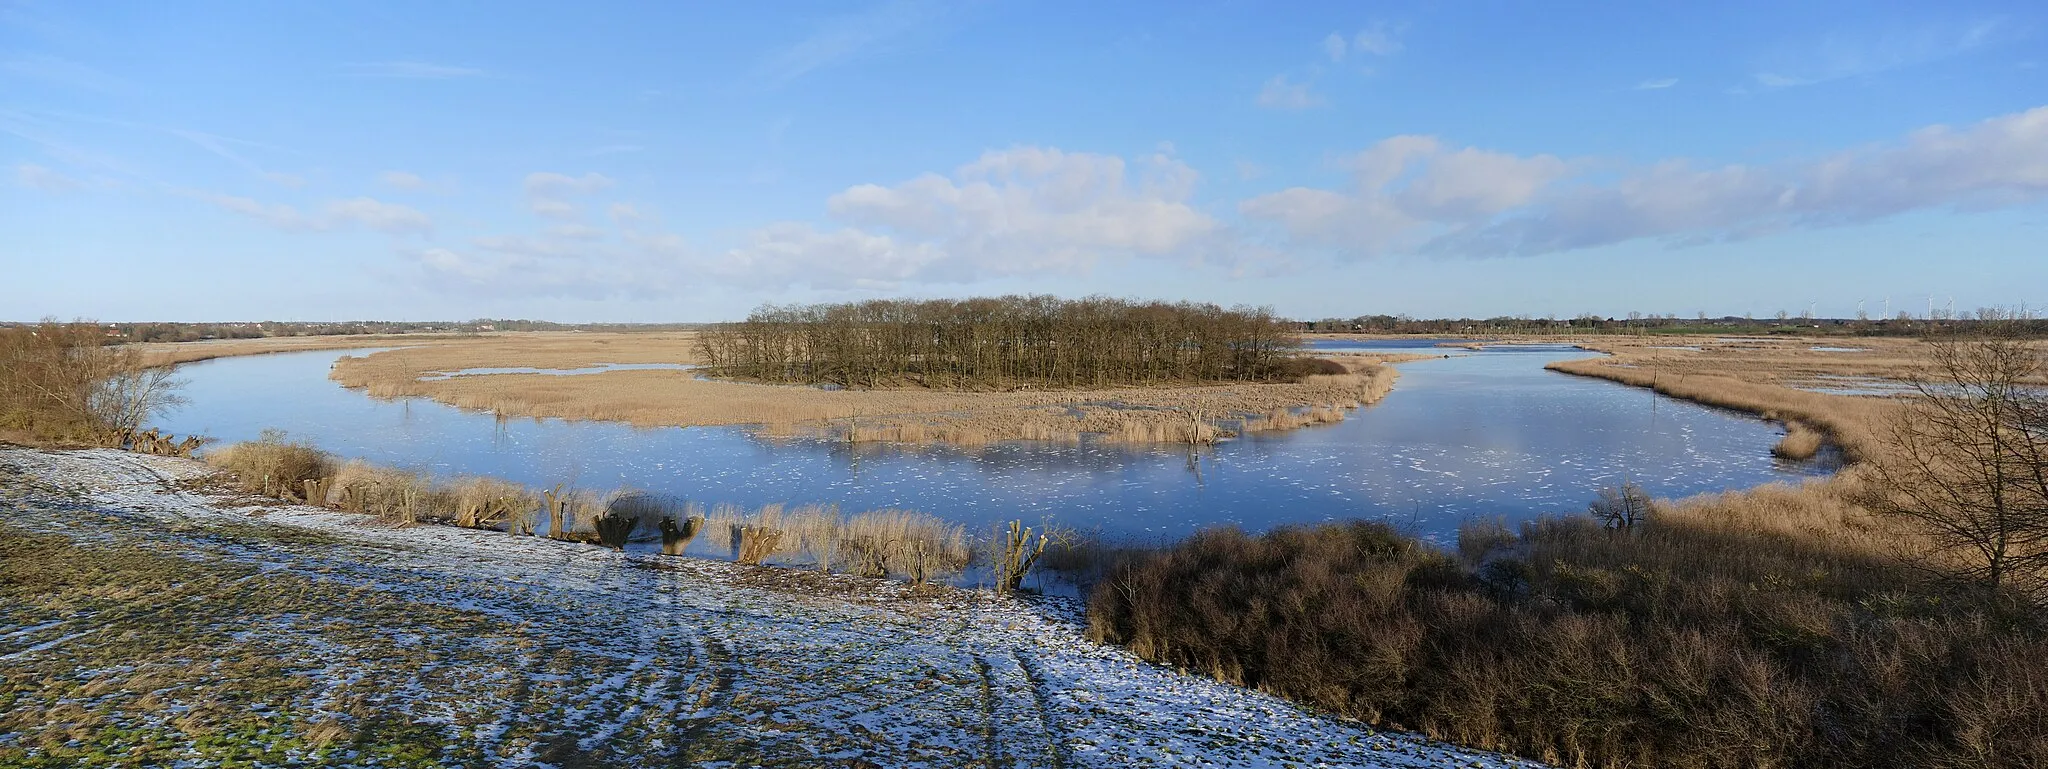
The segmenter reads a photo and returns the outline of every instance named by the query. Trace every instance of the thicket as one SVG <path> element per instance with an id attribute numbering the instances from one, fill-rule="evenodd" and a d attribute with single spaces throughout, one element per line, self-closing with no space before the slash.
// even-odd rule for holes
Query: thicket
<path id="1" fill-rule="evenodd" d="M 2006 594 L 1932 588 L 1915 573 L 1889 563 L 1841 555 L 1811 542 L 1653 518 L 1631 530 L 1605 529 L 1583 519 L 1535 522 L 1515 534 L 1502 529 L 1468 531 L 1462 556 L 1435 550 L 1375 523 L 1281 529 L 1255 538 L 1234 530 L 1206 531 L 1168 550 L 1129 563 L 1095 589 L 1089 606 L 1090 634 L 1154 661 L 1287 696 L 1335 712 L 1464 744 L 1570 765 L 1704 767 L 2048 767 L 2048 637 L 2037 609 Z"/>
<path id="2" fill-rule="evenodd" d="M 1048 296 L 1008 296 L 997 298 L 916 301 L 878 300 L 857 303 L 768 306 L 754 311 L 745 321 L 709 326 L 699 334 L 699 355 L 713 375 L 769 382 L 871 387 L 902 384 L 954 389 L 1056 388 L 1231 381 L 1293 380 L 1312 373 L 1295 360 L 1300 346 L 1289 324 L 1262 307 L 1226 309 L 1212 304 L 1137 302 L 1108 298 L 1069 300 Z"/>
<path id="3" fill-rule="evenodd" d="M 150 417 L 178 404 L 177 382 L 169 369 L 145 367 L 134 348 L 109 344 L 105 334 L 96 324 L 46 321 L 36 325 L 0 327 L 0 431 L 25 441 L 124 446 Z"/>

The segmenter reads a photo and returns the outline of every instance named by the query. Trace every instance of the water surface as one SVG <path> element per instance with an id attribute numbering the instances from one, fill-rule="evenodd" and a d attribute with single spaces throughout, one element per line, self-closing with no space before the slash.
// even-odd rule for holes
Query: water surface
<path id="1" fill-rule="evenodd" d="M 1661 398 L 1646 390 L 1545 371 L 1544 363 L 1588 355 L 1570 347 L 1518 345 L 1475 350 L 1441 349 L 1447 357 L 1399 364 L 1402 376 L 1393 394 L 1339 424 L 1245 437 L 1192 451 L 1184 446 L 1135 447 L 1085 440 L 1081 443 L 1010 442 L 974 449 L 759 437 L 742 428 L 637 428 L 611 423 L 496 417 L 416 398 L 381 402 L 326 378 L 336 358 L 365 351 L 313 351 L 218 359 L 183 366 L 190 404 L 158 423 L 175 434 L 199 433 L 225 441 L 249 440 L 272 427 L 346 457 L 441 474 L 488 474 L 538 486 L 634 487 L 708 503 L 835 502 L 850 510 L 908 506 L 980 528 L 1014 518 L 1044 520 L 1136 539 L 1170 539 L 1210 524 L 1235 524 L 1255 531 L 1284 523 L 1360 518 L 1385 520 L 1441 542 L 1466 518 L 1499 517 L 1509 520 L 1581 511 L 1599 488 L 1633 480 L 1659 496 L 1722 490 L 1818 474 L 1823 466 L 1776 461 L 1767 451 L 1782 433 L 1773 425 L 1741 414 Z M 1441 339 L 1319 343 L 1323 351 L 1430 352 Z"/>

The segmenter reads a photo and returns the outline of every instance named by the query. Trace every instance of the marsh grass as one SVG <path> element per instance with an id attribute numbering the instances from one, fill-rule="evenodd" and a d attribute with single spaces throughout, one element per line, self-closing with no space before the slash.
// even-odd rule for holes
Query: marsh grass
<path id="1" fill-rule="evenodd" d="M 898 576 L 918 583 L 963 571 L 973 558 L 964 527 L 915 511 L 889 509 L 845 515 L 835 506 L 769 504 L 750 512 L 731 505 L 718 505 L 705 517 L 704 538 L 712 547 L 729 551 L 734 559 L 743 563 L 764 563 L 784 556 L 828 572 L 838 567 L 856 575 L 873 577 Z"/>
<path id="2" fill-rule="evenodd" d="M 1794 421 L 1787 424 L 1787 432 L 1771 450 L 1774 455 L 1788 460 L 1801 461 L 1813 459 L 1819 452 L 1825 443 L 1825 437 L 1822 433 L 1807 426 L 1802 422 Z"/>

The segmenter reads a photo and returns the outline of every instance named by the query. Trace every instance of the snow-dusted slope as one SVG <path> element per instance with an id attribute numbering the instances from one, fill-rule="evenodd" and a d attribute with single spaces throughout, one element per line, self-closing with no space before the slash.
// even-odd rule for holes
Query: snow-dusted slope
<path id="1" fill-rule="evenodd" d="M 218 618 L 236 626 L 232 639 L 277 646 L 294 675 L 310 679 L 281 709 L 307 722 L 362 717 L 366 707 L 438 735 L 441 762 L 528 767 L 544 760 L 577 765 L 699 765 L 978 766 L 1249 766 L 1478 767 L 1531 765 L 1311 713 L 1276 698 L 1150 665 L 1122 650 L 1086 641 L 1072 606 L 948 588 L 914 591 L 899 583 L 603 550 L 527 537 L 440 527 L 386 528 L 356 515 L 225 498 L 181 482 L 207 472 L 195 462 L 106 451 L 52 452 L 0 448 L 0 502 L 9 528 L 94 544 L 142 542 L 155 552 L 257 567 L 247 582 L 360 588 L 411 609 L 370 632 L 341 632 L 345 619 L 292 614 Z M 44 617 L 20 606 L 0 615 L 0 665 L 23 665 L 99 642 L 92 617 Z M 316 760 L 369 763 L 373 759 L 331 749 Z M 33 743 L 34 734 L 0 734 L 0 746 Z"/>

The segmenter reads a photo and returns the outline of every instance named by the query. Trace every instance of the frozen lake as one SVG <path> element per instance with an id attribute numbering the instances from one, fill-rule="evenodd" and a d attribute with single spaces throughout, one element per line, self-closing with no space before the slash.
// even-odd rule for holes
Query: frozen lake
<path id="1" fill-rule="evenodd" d="M 1782 431 L 1759 419 L 1655 396 L 1646 390 L 1545 371 L 1544 363 L 1591 354 L 1562 346 L 1491 347 L 1481 351 L 1434 349 L 1435 340 L 1316 344 L 1325 351 L 1442 352 L 1452 357 L 1399 364 L 1402 376 L 1391 395 L 1338 424 L 1250 436 L 1208 447 L 1012 442 L 970 449 L 761 437 L 735 427 L 637 429 L 621 424 L 497 417 L 418 399 L 379 401 L 326 378 L 336 358 L 365 351 L 321 351 L 216 359 L 181 367 L 190 404 L 156 423 L 168 431 L 240 442 L 272 427 L 342 456 L 443 475 L 488 474 L 537 486 L 632 487 L 711 504 L 838 503 L 848 512 L 897 506 L 925 511 L 981 529 L 1007 519 L 1042 520 L 1137 540 L 1173 539 L 1210 524 L 1234 524 L 1254 531 L 1285 523 L 1361 518 L 1386 520 L 1431 540 L 1447 541 L 1463 519 L 1580 513 L 1601 487 L 1632 480 L 1660 497 L 1723 490 L 1826 473 L 1826 465 L 1775 460 L 1768 451 Z"/>

